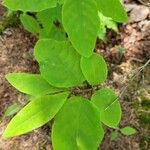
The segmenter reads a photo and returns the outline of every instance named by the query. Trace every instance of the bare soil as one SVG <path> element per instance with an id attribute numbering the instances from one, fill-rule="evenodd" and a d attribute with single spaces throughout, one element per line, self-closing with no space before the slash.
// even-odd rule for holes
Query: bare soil
<path id="1" fill-rule="evenodd" d="M 97 40 L 96 51 L 105 57 L 109 67 L 109 77 L 106 86 L 114 88 L 119 95 L 126 85 L 128 87 L 121 97 L 120 101 L 121 101 L 123 112 L 122 121 L 119 127 L 123 127 L 129 125 L 137 129 L 137 134 L 127 137 L 120 134 L 116 141 L 110 141 L 110 133 L 113 131 L 109 129 L 101 146 L 101 150 L 150 150 L 150 110 L 150 64 L 141 72 L 138 75 L 136 71 L 147 62 L 150 58 L 150 12 L 144 12 L 142 17 L 137 15 L 140 13 L 135 13 L 137 8 L 135 8 L 141 6 L 137 10 L 142 12 L 148 8 L 148 7 L 135 0 L 126 0 L 126 6 L 129 12 L 130 20 L 128 24 L 120 25 L 120 32 L 117 34 L 111 31 L 108 32 L 108 43 L 106 44 Z M 23 106 L 26 104 L 27 100 L 26 96 L 17 92 L 5 79 L 5 74 L 12 72 L 28 72 L 33 73 L 38 72 L 38 66 L 35 61 L 33 55 L 33 48 L 36 41 L 34 36 L 28 33 L 19 26 L 17 27 L 10 27 L 6 29 L 0 37 L 0 115 L 1 119 L 0 126 L 0 150 L 51 150 L 51 141 L 49 137 L 50 130 L 47 125 L 26 135 L 14 138 L 5 141 L 1 136 L 11 118 L 3 118 L 4 113 L 10 105 L 16 102 Z M 0 4 L 0 21 L 2 20 L 2 16 L 5 16 L 5 10 Z M 137 74 L 132 81 L 131 78 L 134 74 Z M 139 17 L 139 21 L 134 20 L 134 16 L 136 19 Z"/>

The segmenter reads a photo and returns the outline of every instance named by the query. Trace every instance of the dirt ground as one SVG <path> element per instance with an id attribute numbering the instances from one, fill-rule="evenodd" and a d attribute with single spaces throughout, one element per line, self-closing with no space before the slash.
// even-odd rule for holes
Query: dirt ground
<path id="1" fill-rule="evenodd" d="M 150 77 L 150 63 L 140 72 L 137 71 L 150 59 L 150 11 L 149 6 L 150 2 L 149 0 L 145 0 L 141 3 L 137 0 L 125 0 L 125 6 L 129 14 L 129 23 L 127 24 L 119 25 L 120 33 L 115 33 L 111 31 L 108 32 L 108 43 L 106 44 L 97 40 L 96 51 L 104 56 L 109 66 L 109 77 L 106 86 L 114 88 L 119 95 L 126 86 L 126 91 L 122 95 L 120 99 L 123 111 L 123 115 L 120 127 L 123 127 L 129 125 L 133 127 L 137 130 L 137 134 L 127 137 L 120 134 L 116 141 L 110 141 L 110 134 L 113 130 L 108 130 L 102 145 L 101 146 L 101 150 L 150 150 Z M 49 136 L 50 131 L 48 127 L 45 126 L 26 135 L 6 140 L 2 139 L 1 136 L 11 118 L 7 117 L 3 118 L 4 113 L 10 105 L 16 102 L 23 106 L 26 104 L 26 99 L 25 95 L 21 94 L 11 87 L 5 79 L 5 74 L 12 72 L 28 72 L 33 73 L 38 72 L 38 67 L 33 57 L 33 48 L 36 41 L 33 35 L 31 35 L 22 29 L 20 25 L 16 27 L 8 27 L 0 37 L 0 118 L 1 116 L 0 124 L 0 150 L 51 150 L 51 142 Z M 0 4 L 0 23 L 5 15 L 5 10 Z"/>

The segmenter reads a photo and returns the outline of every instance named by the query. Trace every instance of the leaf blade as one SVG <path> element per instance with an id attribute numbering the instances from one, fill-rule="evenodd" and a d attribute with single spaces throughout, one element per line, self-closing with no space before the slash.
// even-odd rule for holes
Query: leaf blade
<path id="1" fill-rule="evenodd" d="M 6 117 L 12 116 L 13 115 L 19 111 L 20 110 L 20 106 L 17 104 L 12 104 L 14 105 L 9 106 L 6 111 L 4 115 Z"/>
<path id="2" fill-rule="evenodd" d="M 50 39 L 43 39 L 38 41 L 35 47 L 35 52 L 34 54 L 38 62 L 39 62 L 41 74 L 43 78 L 49 82 L 52 85 L 56 87 L 71 87 L 76 86 L 82 84 L 82 83 L 85 79 L 82 73 L 80 66 L 80 57 L 79 55 L 74 49 L 69 42 L 65 41 L 57 41 Z"/>
<path id="3" fill-rule="evenodd" d="M 123 7 L 120 1 L 121 0 L 97 0 L 97 3 L 99 7 L 99 11 L 104 15 L 111 18 L 115 21 L 120 22 L 126 22 L 128 21 L 128 17 L 126 12 Z"/>
<path id="4" fill-rule="evenodd" d="M 120 130 L 122 134 L 129 136 L 135 134 L 137 131 L 133 128 L 129 126 L 127 126 L 121 129 Z"/>
<path id="5" fill-rule="evenodd" d="M 36 74 L 20 73 L 10 73 L 5 76 L 9 83 L 13 86 L 18 90 L 23 93 L 28 94 L 33 96 L 37 96 L 44 95 L 49 93 L 53 93 L 61 91 L 62 89 L 57 88 L 53 87 L 44 80 L 41 76 L 41 75 Z"/>
<path id="6" fill-rule="evenodd" d="M 54 124 L 52 130 L 52 142 L 55 150 L 60 150 L 58 149 L 67 150 L 73 149 L 71 150 L 81 149 L 92 150 L 97 149 L 98 146 L 103 137 L 104 133 L 104 132 L 100 123 L 100 119 L 97 111 L 90 102 L 85 99 L 81 97 L 74 97 L 69 100 L 66 103 L 57 116 L 56 116 Z M 64 123 L 68 122 L 67 123 L 67 124 Z"/>
<path id="7" fill-rule="evenodd" d="M 106 125 L 112 128 L 117 128 L 119 123 L 121 119 L 121 113 L 122 115 L 121 108 L 120 104 L 118 100 L 117 99 L 116 101 L 117 97 L 113 90 L 106 88 L 104 88 L 100 90 L 95 92 L 92 97 L 92 101 L 94 105 L 95 104 L 99 110 L 100 114 L 101 121 Z"/>
<path id="8" fill-rule="evenodd" d="M 108 72 L 106 63 L 102 56 L 99 55 L 95 53 L 90 57 L 89 58 L 83 57 L 82 56 L 81 61 L 80 63 L 82 71 L 85 77 L 90 84 L 93 85 L 99 84 L 103 82 L 107 79 L 107 72 Z"/>
<path id="9" fill-rule="evenodd" d="M 86 57 L 88 57 L 92 55 L 93 49 L 94 49 L 98 31 L 99 26 L 98 25 L 99 20 L 98 19 L 98 11 L 97 6 L 95 0 L 82 0 L 82 2 L 79 0 L 74 0 L 76 1 L 70 0 L 66 0 L 64 3 L 62 13 L 62 17 L 63 25 L 68 34 L 69 37 L 74 47 L 79 53 L 80 54 Z"/>
<path id="10" fill-rule="evenodd" d="M 55 95 L 41 97 L 36 100 L 32 101 L 23 108 L 11 121 L 7 127 L 4 133 L 3 132 L 3 137 L 8 138 L 15 136 L 16 136 L 27 133 L 36 128 L 40 127 L 52 119 L 63 105 L 65 102 L 68 95 L 68 93 L 63 93 Z"/>
<path id="11" fill-rule="evenodd" d="M 32 33 L 39 33 L 39 32 L 41 29 L 36 19 L 33 18 L 33 17 L 26 14 L 21 14 L 20 17 L 21 22 L 26 30 Z"/>
<path id="12" fill-rule="evenodd" d="M 27 1 L 21 0 L 4 0 L 3 3 L 3 5 L 10 9 L 11 10 L 17 11 L 19 10 L 25 12 L 38 12 L 44 10 L 48 8 L 56 7 L 57 1 L 55 0 L 46 0 L 42 1 L 36 0 L 25 0 Z"/>

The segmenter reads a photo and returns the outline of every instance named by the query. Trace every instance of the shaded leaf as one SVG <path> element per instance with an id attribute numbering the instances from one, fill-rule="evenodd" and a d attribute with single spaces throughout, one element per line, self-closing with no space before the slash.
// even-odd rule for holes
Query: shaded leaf
<path id="1" fill-rule="evenodd" d="M 67 99 L 68 93 L 60 93 L 60 94 L 44 96 L 39 98 L 36 100 L 32 101 L 23 108 L 11 121 L 7 127 L 3 135 L 3 137 L 8 138 L 15 136 L 17 136 L 28 132 L 39 127 L 40 127 L 52 119 L 63 105 Z"/>
<path id="2" fill-rule="evenodd" d="M 95 0 L 81 0 L 83 1 L 77 0 L 65 0 L 64 2 L 62 14 L 62 18 L 64 27 L 75 49 L 82 55 L 86 57 L 88 57 L 92 55 L 93 49 L 94 49 L 98 31 L 99 26 L 98 24 L 99 22 L 97 5 Z"/>
<path id="3" fill-rule="evenodd" d="M 103 128 L 102 127 L 100 123 L 100 119 L 99 114 L 96 108 L 87 100 L 81 97 L 71 97 L 62 108 L 56 117 L 52 128 L 52 142 L 55 150 L 80 150 L 96 150 L 98 147 L 103 138 L 104 134 Z"/>
<path id="4" fill-rule="evenodd" d="M 89 58 L 83 57 L 81 59 L 81 68 L 84 75 L 86 79 L 91 85 L 95 85 L 101 83 L 107 79 L 107 72 L 108 72 L 106 63 L 102 56 L 99 55 L 95 53 L 90 57 Z"/>
<path id="5" fill-rule="evenodd" d="M 12 104 L 14 105 L 9 106 L 6 111 L 4 115 L 6 117 L 12 116 L 13 115 L 19 111 L 20 110 L 20 106 L 17 104 Z"/>
<path id="6" fill-rule="evenodd" d="M 61 22 L 61 18 L 62 14 L 61 15 L 62 9 L 63 8 L 59 5 L 56 7 L 47 9 L 37 13 L 36 16 L 38 20 L 42 25 L 43 29 L 46 33 L 49 33 L 51 31 L 52 27 L 53 26 L 55 21 L 57 21 Z"/>
<path id="7" fill-rule="evenodd" d="M 30 16 L 26 14 L 21 14 L 20 17 L 21 22 L 26 30 L 32 33 L 39 33 L 39 32 L 41 29 L 36 19 L 31 16 Z"/>
<path id="8" fill-rule="evenodd" d="M 46 80 L 52 85 L 56 87 L 70 87 L 80 85 L 85 80 L 81 70 L 80 67 L 80 56 L 74 49 L 69 42 L 59 42 L 54 40 L 48 39 L 44 39 L 38 41 L 35 47 L 35 56 L 38 62 L 39 62 L 40 68 L 41 73 L 45 80 Z"/>
<path id="9" fill-rule="evenodd" d="M 110 137 L 111 139 L 109 140 L 114 141 L 118 138 L 118 131 L 114 131 L 112 132 L 111 133 Z"/>
<path id="10" fill-rule="evenodd" d="M 95 92 L 92 97 L 92 101 L 99 110 L 100 111 L 101 121 L 106 125 L 112 128 L 117 128 L 118 124 L 120 123 L 122 111 L 121 113 L 121 107 L 119 101 L 118 102 L 117 97 L 114 91 L 110 89 L 104 88 L 100 90 Z"/>
<path id="11" fill-rule="evenodd" d="M 41 30 L 40 35 L 40 39 L 44 39 L 47 38 L 59 41 L 63 41 L 67 40 L 66 34 L 64 30 L 61 28 L 57 27 L 53 25 L 51 28 L 51 29 L 48 33 L 45 29 Z"/>

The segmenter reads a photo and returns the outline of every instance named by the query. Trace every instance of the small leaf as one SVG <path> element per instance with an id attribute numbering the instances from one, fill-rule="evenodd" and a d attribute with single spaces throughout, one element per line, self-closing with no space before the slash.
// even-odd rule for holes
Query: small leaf
<path id="1" fill-rule="evenodd" d="M 128 136 L 132 135 L 136 133 L 136 130 L 133 128 L 129 126 L 123 128 L 119 130 L 121 131 L 121 133 Z"/>
<path id="2" fill-rule="evenodd" d="M 19 111 L 20 110 L 20 106 L 17 104 L 12 104 L 14 105 L 9 106 L 6 111 L 4 115 L 6 117 L 12 116 L 13 115 Z"/>
<path id="3" fill-rule="evenodd" d="M 94 47 L 95 47 L 96 40 L 99 26 L 98 24 L 99 22 L 98 14 L 98 10 L 97 5 L 95 0 L 65 0 L 64 3 L 62 13 L 62 18 L 64 27 L 75 49 L 82 55 L 86 57 L 90 57 L 92 55 Z"/>
<path id="4" fill-rule="evenodd" d="M 46 80 L 52 85 L 56 87 L 69 87 L 81 85 L 84 80 L 85 80 L 80 67 L 80 61 L 81 57 L 80 56 L 74 49 L 70 43 L 66 41 L 65 42 L 61 42 L 49 39 L 43 39 L 38 41 L 35 47 L 35 56 L 38 62 L 39 62 L 41 74 L 44 78 Z"/>
<path id="5" fill-rule="evenodd" d="M 105 25 L 101 22 L 99 27 L 98 38 L 105 42 L 105 44 L 107 40 L 106 33 L 107 33 Z"/>
<path id="6" fill-rule="evenodd" d="M 34 74 L 22 73 L 11 73 L 6 75 L 6 78 L 12 86 L 13 86 L 18 90 L 23 93 L 28 94 L 33 96 L 37 96 L 58 92 L 63 90 L 58 88 L 52 87 L 49 83 L 48 85 L 47 81 L 42 78 L 41 75 Z"/>
<path id="7" fill-rule="evenodd" d="M 109 140 L 114 141 L 118 138 L 118 131 L 114 131 L 112 132 L 111 133 L 110 137 L 111 139 Z"/>
<path id="8" fill-rule="evenodd" d="M 99 8 L 99 10 L 104 16 L 112 18 L 114 21 L 121 22 L 126 22 L 128 21 L 128 17 L 126 12 L 121 3 L 120 0 L 96 0 Z"/>
<path id="9" fill-rule="evenodd" d="M 95 104 L 99 110 L 100 114 L 101 121 L 106 125 L 112 128 L 117 128 L 118 125 L 121 119 L 121 107 L 119 101 L 118 102 L 117 97 L 114 91 L 110 89 L 104 88 L 100 90 L 95 92 L 92 97 L 92 101 L 94 105 Z"/>
<path id="10" fill-rule="evenodd" d="M 23 108 L 11 121 L 7 127 L 3 135 L 3 137 L 8 138 L 26 133 L 40 127 L 52 119 L 63 105 L 67 99 L 68 93 L 60 93 L 60 94 L 44 96 L 39 98 L 36 100 L 32 101 Z"/>
<path id="11" fill-rule="evenodd" d="M 31 16 L 30 16 L 26 14 L 21 14 L 20 17 L 21 22 L 26 30 L 32 33 L 39 33 L 39 32 L 41 29 L 36 19 Z"/>
<path id="12" fill-rule="evenodd" d="M 112 20 L 112 18 L 104 16 L 100 11 L 99 13 L 99 21 L 100 27 L 99 28 L 98 37 L 105 42 L 107 41 L 106 34 L 107 33 L 106 28 L 114 30 L 115 32 L 119 32 L 118 31 L 117 23 L 116 22 Z"/>
<path id="13" fill-rule="evenodd" d="M 89 58 L 83 57 L 81 59 L 81 68 L 84 75 L 88 82 L 92 85 L 100 84 L 100 83 L 104 82 L 107 78 L 107 72 L 108 72 L 106 63 L 102 56 L 99 55 L 95 53 L 90 57 Z"/>
<path id="14" fill-rule="evenodd" d="M 55 150 L 96 150 L 98 147 L 103 138 L 104 134 L 104 132 L 101 124 L 100 123 L 100 119 L 99 114 L 96 108 L 87 100 L 81 97 L 71 97 L 66 103 L 59 112 L 55 119 L 52 129 L 52 142 Z"/>
<path id="15" fill-rule="evenodd" d="M 106 27 L 110 29 L 112 29 L 117 32 L 118 32 L 117 22 L 116 24 L 116 22 L 112 20 L 113 19 L 109 17 L 105 17 L 102 13 L 99 12 L 100 25 L 101 24 L 102 24 Z"/>
<path id="16" fill-rule="evenodd" d="M 56 7 L 57 4 L 57 0 L 4 0 L 3 3 L 3 5 L 10 9 L 11 10 L 17 11 L 19 10 L 25 12 L 37 12 L 50 8 Z"/>

